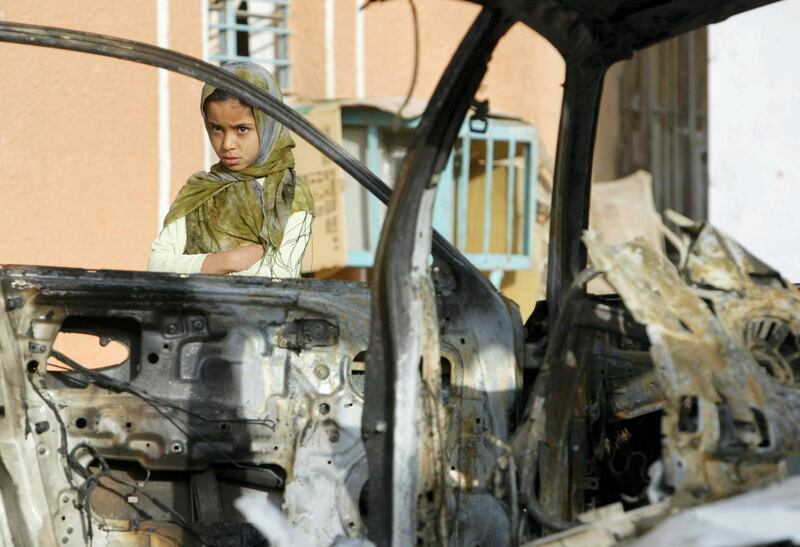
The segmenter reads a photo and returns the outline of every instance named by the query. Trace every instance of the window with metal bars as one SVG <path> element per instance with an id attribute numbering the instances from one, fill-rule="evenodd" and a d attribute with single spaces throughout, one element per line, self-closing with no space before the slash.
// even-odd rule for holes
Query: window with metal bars
<path id="1" fill-rule="evenodd" d="M 439 178 L 433 221 L 434 228 L 463 252 L 474 265 L 490 274 L 491 281 L 499 288 L 505 272 L 531 269 L 533 265 L 536 212 L 536 168 L 538 164 L 537 135 L 535 128 L 518 120 L 489 118 L 484 127 L 476 130 L 467 119 L 463 124 L 451 155 Z M 342 111 L 344 147 L 391 186 L 396 179 L 409 148 L 418 119 L 400 120 L 388 113 L 347 107 Z M 356 268 L 372 267 L 386 208 L 350 178 L 345 177 L 345 195 L 348 248 L 347 265 Z"/>
<path id="2" fill-rule="evenodd" d="M 209 4 L 209 60 L 223 63 L 233 61 L 251 61 L 261 64 L 275 75 L 282 89 L 288 91 L 291 84 L 290 71 L 291 65 L 288 52 L 289 32 L 290 0 L 212 0 Z"/>

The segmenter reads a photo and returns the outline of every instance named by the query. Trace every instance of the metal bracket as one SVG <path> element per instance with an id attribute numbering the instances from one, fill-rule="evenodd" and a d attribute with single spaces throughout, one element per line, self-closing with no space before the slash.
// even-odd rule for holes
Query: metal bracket
<path id="1" fill-rule="evenodd" d="M 489 123 L 488 119 L 489 109 L 489 100 L 479 101 L 476 99 L 472 99 L 470 106 L 475 112 L 470 118 L 469 123 L 470 131 L 480 134 L 484 134 L 487 132 Z"/>
<path id="2" fill-rule="evenodd" d="M 279 347 L 297 350 L 307 349 L 312 347 L 331 346 L 338 344 L 339 334 L 339 327 L 325 320 L 319 319 L 298 319 L 288 323 L 279 334 L 277 342 Z"/>

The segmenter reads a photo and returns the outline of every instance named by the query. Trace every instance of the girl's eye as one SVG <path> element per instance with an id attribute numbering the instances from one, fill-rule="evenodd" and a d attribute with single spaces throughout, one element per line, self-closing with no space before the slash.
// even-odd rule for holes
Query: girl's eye
<path id="1" fill-rule="evenodd" d="M 247 127 L 239 127 L 238 129 L 240 134 L 244 134 L 248 132 L 249 130 L 249 128 Z"/>
<path id="2" fill-rule="evenodd" d="M 219 126 L 211 126 L 212 133 L 213 132 L 217 133 L 221 132 L 222 128 Z"/>

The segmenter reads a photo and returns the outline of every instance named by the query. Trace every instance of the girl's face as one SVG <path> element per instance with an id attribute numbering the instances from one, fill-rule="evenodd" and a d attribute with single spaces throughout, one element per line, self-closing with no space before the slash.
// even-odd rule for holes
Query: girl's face
<path id="1" fill-rule="evenodd" d="M 207 130 L 212 147 L 219 158 L 229 170 L 238 172 L 254 164 L 259 154 L 260 144 L 252 109 L 242 104 L 237 99 L 230 99 L 225 101 L 213 101 L 206 104 L 206 114 Z"/>

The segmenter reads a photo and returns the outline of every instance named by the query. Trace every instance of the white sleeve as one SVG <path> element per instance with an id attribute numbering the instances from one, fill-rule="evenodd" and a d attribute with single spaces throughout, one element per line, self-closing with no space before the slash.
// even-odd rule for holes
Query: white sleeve
<path id="1" fill-rule="evenodd" d="M 186 243 L 186 227 L 185 218 L 182 217 L 164 227 L 152 245 L 147 267 L 147 271 L 167 272 L 189 274 L 199 273 L 207 254 L 199 254 L 187 255 L 183 254 Z"/>
<path id="2" fill-rule="evenodd" d="M 287 221 L 280 249 L 268 251 L 263 258 L 246 271 L 240 272 L 237 275 L 258 276 L 277 278 L 299 278 L 303 259 L 311 234 L 311 225 L 314 217 L 309 213 L 302 211 L 291 215 Z"/>
<path id="3" fill-rule="evenodd" d="M 311 234 L 311 225 L 314 217 L 308 212 L 299 212 L 291 215 L 287 222 L 281 246 L 279 250 L 280 258 L 279 262 L 290 267 L 289 275 L 286 277 L 299 277 L 303 259 Z"/>

